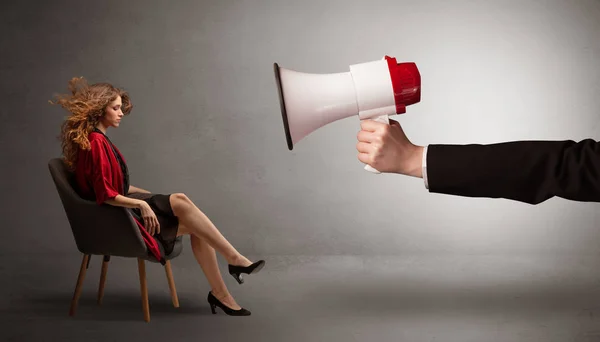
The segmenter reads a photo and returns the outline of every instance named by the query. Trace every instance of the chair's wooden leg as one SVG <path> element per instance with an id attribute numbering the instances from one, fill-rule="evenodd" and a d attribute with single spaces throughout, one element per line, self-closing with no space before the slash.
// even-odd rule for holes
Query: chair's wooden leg
<path id="1" fill-rule="evenodd" d="M 98 294 L 97 301 L 98 305 L 101 305 L 104 293 L 104 289 L 105 285 L 108 266 L 110 260 L 110 256 L 109 255 L 105 255 L 103 259 L 103 261 L 100 280 Z"/>
<path id="2" fill-rule="evenodd" d="M 172 271 L 170 260 L 167 260 L 165 264 L 165 270 L 170 290 L 172 299 L 172 302 L 175 308 L 179 308 L 179 303 L 177 293 L 173 276 Z"/>
<path id="3" fill-rule="evenodd" d="M 89 265 L 90 255 L 84 254 L 81 264 L 79 273 L 73 297 L 71 303 L 69 315 L 74 317 L 79 298 L 81 294 L 83 282 L 86 274 L 86 271 Z"/>
<path id="4" fill-rule="evenodd" d="M 143 312 L 145 321 L 148 322 L 150 321 L 150 315 L 149 308 L 148 293 L 146 275 L 145 266 L 145 262 L 142 258 L 138 258 L 138 265 L 139 275 L 141 290 L 141 295 Z"/>

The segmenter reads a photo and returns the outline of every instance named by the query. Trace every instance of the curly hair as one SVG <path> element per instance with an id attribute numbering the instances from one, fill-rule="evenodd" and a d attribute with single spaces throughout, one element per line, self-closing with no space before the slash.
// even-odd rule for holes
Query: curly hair
<path id="1" fill-rule="evenodd" d="M 63 94 L 55 96 L 57 101 L 50 101 L 51 104 L 59 104 L 70 113 L 70 114 L 62 124 L 60 138 L 64 162 L 69 169 L 73 170 L 76 162 L 79 149 L 90 150 L 90 145 L 88 136 L 95 128 L 104 114 L 106 107 L 120 96 L 122 103 L 122 112 L 127 116 L 131 111 L 133 106 L 127 92 L 108 83 L 96 83 L 91 85 L 82 77 L 75 77 L 70 80 L 68 84 L 68 88 L 71 94 Z"/>

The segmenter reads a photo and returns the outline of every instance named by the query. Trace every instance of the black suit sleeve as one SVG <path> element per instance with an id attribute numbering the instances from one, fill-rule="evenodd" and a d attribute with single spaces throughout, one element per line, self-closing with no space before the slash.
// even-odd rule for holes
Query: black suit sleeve
<path id="1" fill-rule="evenodd" d="M 485 145 L 476 144 L 462 145 L 429 145 L 427 155 L 427 172 L 429 192 L 471 197 L 505 198 L 532 204 L 537 204 L 555 196 L 575 201 L 600 202 L 600 143 L 589 138 L 578 142 L 570 140 L 562 141 L 519 141 Z"/>

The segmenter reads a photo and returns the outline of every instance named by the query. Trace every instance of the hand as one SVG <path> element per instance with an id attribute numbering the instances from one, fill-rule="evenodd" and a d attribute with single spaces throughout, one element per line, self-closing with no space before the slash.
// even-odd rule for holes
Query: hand
<path id="1" fill-rule="evenodd" d="M 396 173 L 418 177 L 422 177 L 422 159 L 423 147 L 412 144 L 405 134 L 402 128 L 398 122 L 390 119 L 390 125 L 366 119 L 361 121 L 361 129 L 357 136 L 358 142 L 356 146 L 359 153 L 358 158 L 360 161 L 371 166 L 381 172 Z"/>
<path id="2" fill-rule="evenodd" d="M 158 220 L 154 212 L 146 201 L 141 201 L 140 205 L 140 209 L 142 217 L 144 221 L 144 225 L 150 235 L 152 235 L 160 233 L 160 225 Z"/>

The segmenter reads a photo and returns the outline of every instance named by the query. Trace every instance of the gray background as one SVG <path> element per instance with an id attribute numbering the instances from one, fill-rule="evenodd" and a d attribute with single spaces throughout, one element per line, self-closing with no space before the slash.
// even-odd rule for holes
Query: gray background
<path id="1" fill-rule="evenodd" d="M 355 149 L 358 118 L 347 118 L 324 127 L 302 140 L 292 151 L 287 150 L 272 67 L 275 61 L 285 68 L 314 73 L 346 72 L 350 64 L 377 60 L 385 54 L 417 63 L 422 75 L 422 101 L 397 119 L 414 143 L 489 143 L 526 139 L 571 139 L 598 138 L 600 131 L 600 1 L 594 0 L 568 1 L 241 1 L 18 1 L 3 2 L 0 18 L 2 61 L 0 68 L 0 134 L 2 169 L 0 216 L 4 226 L 0 245 L 2 256 L 31 261 L 54 257 L 53 272 L 35 278 L 38 283 L 65 277 L 65 297 L 55 302 L 64 316 L 80 260 L 66 218 L 46 165 L 49 159 L 60 155 L 59 128 L 67 112 L 48 103 L 54 94 L 66 92 L 69 78 L 82 75 L 92 82 L 108 81 L 129 91 L 135 107 L 117 130 L 109 130 L 109 136 L 121 149 L 130 166 L 132 184 L 158 193 L 185 192 L 242 253 L 259 257 L 292 256 L 304 263 L 314 257 L 333 257 L 332 271 L 353 264 L 354 257 L 375 259 L 386 272 L 403 269 L 405 280 L 418 271 L 397 260 L 433 260 L 430 270 L 442 278 L 420 278 L 421 284 L 447 284 L 479 270 L 498 269 L 498 275 L 487 278 L 490 284 L 503 284 L 504 265 L 513 269 L 509 274 L 536 275 L 529 284 L 547 281 L 558 287 L 543 293 L 552 298 L 562 291 L 560 283 L 574 274 L 591 274 L 576 267 L 559 267 L 548 259 L 562 256 L 581 267 L 580 259 L 600 254 L 599 205 L 554 198 L 536 206 L 500 199 L 475 199 L 428 194 L 421 179 L 392 175 L 373 175 L 363 170 Z M 190 267 L 195 284 L 205 284 L 186 244 L 180 267 Z M 16 264 L 3 270 L 18 273 L 26 284 L 32 279 L 27 267 Z M 486 287 L 468 303 L 489 299 L 485 305 L 502 303 L 503 297 L 486 298 Z M 465 330 L 465 326 L 430 327 L 425 320 L 423 327 L 440 333 Z M 518 282 L 503 293 L 511 299 L 515 288 L 534 295 L 536 290 Z M 415 334 L 409 340 L 431 340 L 431 336 Z M 134 300 L 131 320 L 141 318 Z M 509 266 L 496 261 L 522 257 Z M 275 288 L 284 275 L 269 278 Z M 586 280 L 587 288 L 596 288 L 597 280 Z M 392 290 L 375 286 L 372 290 L 391 294 Z M 137 295 L 135 277 L 131 279 L 133 298 Z M 584 264 L 594 271 L 597 260 Z M 543 303 L 547 298 L 541 295 L 532 302 Z M 299 283 L 312 276 L 296 275 Z M 476 277 L 462 284 L 478 284 Z M 133 276 L 135 264 L 126 266 Z M 382 297 L 375 307 L 388 302 Z M 575 285 L 567 293 L 580 291 Z"/>
<path id="2" fill-rule="evenodd" d="M 236 246 L 256 254 L 361 255 L 432 253 L 593 253 L 600 252 L 597 205 L 553 199 L 535 207 L 503 200 L 454 198 L 427 193 L 422 180 L 395 175 L 373 175 L 363 170 L 355 149 L 359 120 L 352 117 L 325 126 L 300 142 L 291 152 L 287 149 L 272 68 L 274 61 L 287 68 L 314 73 L 346 72 L 350 64 L 376 60 L 386 54 L 417 63 L 423 77 L 422 103 L 409 107 L 406 115 L 396 116 L 414 143 L 487 143 L 523 139 L 579 139 L 599 136 L 600 122 L 600 5 L 598 1 L 401 2 L 397 1 L 286 1 L 88 2 L 36 3 L 22 0 L 1 14 L 3 37 L 1 132 L 3 171 L 1 215 L 7 228 L 1 246 L 4 252 L 23 251 L 22 240 L 32 252 L 59 252 L 75 247 L 62 208 L 47 169 L 47 159 L 60 155 L 59 127 L 66 113 L 59 107 L 47 104 L 55 93 L 65 92 L 69 78 L 83 75 L 92 82 L 107 81 L 128 89 L 135 107 L 118 130 L 109 130 L 109 135 L 121 149 L 130 164 L 132 183 L 154 192 L 186 192 Z"/>

